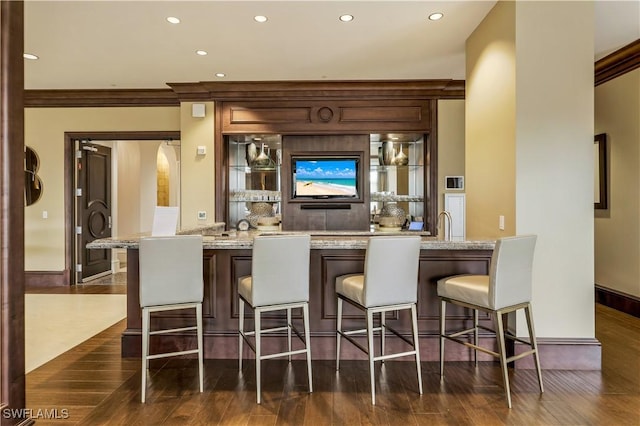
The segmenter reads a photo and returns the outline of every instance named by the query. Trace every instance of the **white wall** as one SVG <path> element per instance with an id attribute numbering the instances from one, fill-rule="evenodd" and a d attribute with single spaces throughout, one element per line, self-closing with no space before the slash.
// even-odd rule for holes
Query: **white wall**
<path id="1" fill-rule="evenodd" d="M 119 236 L 132 235 L 140 232 L 139 224 L 140 210 L 140 186 L 136 183 L 140 181 L 140 164 L 141 160 L 139 147 L 137 143 L 119 142 L 117 145 L 117 151 L 118 171 L 117 178 L 118 184 L 117 207 L 117 235 L 113 236 Z"/>
<path id="2" fill-rule="evenodd" d="M 507 199 L 497 201 L 506 207 L 512 202 L 515 208 L 515 234 L 533 233 L 538 235 L 533 275 L 533 303 L 537 334 L 541 337 L 593 338 L 595 334 L 593 276 L 593 86 L 593 26 L 584 24 L 593 21 L 593 2 L 499 2 L 467 41 L 467 54 L 474 60 L 467 69 L 467 118 L 466 145 L 474 144 L 474 148 L 466 151 L 466 169 L 475 168 L 474 179 L 466 184 L 470 210 L 480 203 L 473 192 L 486 185 L 495 185 L 495 173 L 503 173 L 503 179 L 512 179 L 513 191 L 504 190 L 501 195 Z M 475 229 L 489 230 L 497 226 L 496 210 L 488 207 L 490 214 L 482 215 Z M 500 135 L 502 142 L 496 145 L 494 133 L 482 125 L 492 120 L 514 131 L 494 128 Z M 507 97 L 499 104 L 491 101 L 491 89 Z M 495 69 L 501 62 L 515 73 L 510 77 L 503 75 L 505 69 Z M 523 322 L 518 320 L 517 334 L 526 334 Z M 499 157 L 508 164 L 497 165 L 491 156 Z M 468 216 L 470 220 L 476 215 L 473 210 Z"/>
<path id="3" fill-rule="evenodd" d="M 595 337 L 594 303 L 593 164 L 594 106 L 593 26 L 594 14 L 592 2 L 516 2 L 517 116 L 516 189 L 517 233 L 537 233 L 539 237 L 534 268 L 534 301 L 536 305 L 536 328 L 549 337 Z"/>
<path id="4" fill-rule="evenodd" d="M 169 164 L 169 206 L 179 206 L 180 202 L 180 148 L 179 141 L 172 141 L 170 146 L 165 143 L 161 144 L 160 148 L 164 154 Z"/>
<path id="5" fill-rule="evenodd" d="M 138 143 L 141 157 L 140 168 L 140 179 L 138 183 L 140 187 L 140 205 L 139 224 L 140 232 L 150 232 L 152 228 L 155 209 L 157 205 L 157 156 L 159 147 L 161 142 L 157 141 L 146 141 Z"/>
<path id="6" fill-rule="evenodd" d="M 129 140 L 116 142 L 118 155 L 117 174 L 118 178 L 117 207 L 117 227 L 115 236 L 124 236 L 151 231 L 157 198 L 156 190 L 157 186 L 156 173 L 157 153 L 162 141 L 134 141 Z"/>

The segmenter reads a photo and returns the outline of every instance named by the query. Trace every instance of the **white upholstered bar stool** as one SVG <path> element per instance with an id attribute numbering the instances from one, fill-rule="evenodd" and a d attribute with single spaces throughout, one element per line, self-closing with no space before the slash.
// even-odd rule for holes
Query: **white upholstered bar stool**
<path id="1" fill-rule="evenodd" d="M 142 375 L 141 402 L 145 402 L 147 372 L 149 367 L 149 360 L 198 353 L 199 384 L 200 393 L 203 391 L 203 361 L 202 306 L 204 286 L 203 279 L 203 256 L 202 237 L 198 235 L 174 236 L 141 238 L 139 246 L 139 297 L 142 310 Z M 152 335 L 189 331 L 196 330 L 197 342 L 197 349 L 149 355 L 149 340 Z M 196 326 L 150 331 L 150 313 L 179 309 L 195 309 Z"/>
<path id="2" fill-rule="evenodd" d="M 312 379 L 309 313 L 309 281 L 310 235 L 292 235 L 256 236 L 253 241 L 252 258 L 252 275 L 238 278 L 239 308 L 239 369 L 242 370 L 243 352 L 243 342 L 246 341 L 248 346 L 255 352 L 257 404 L 261 404 L 261 360 L 287 356 L 291 362 L 291 355 L 306 353 L 309 392 L 312 392 Z M 287 350 L 282 352 L 263 354 L 262 334 L 287 331 Z M 278 311 L 286 309 L 287 325 L 263 329 L 261 321 L 263 312 Z M 302 308 L 304 327 L 304 337 L 293 325 L 291 311 L 298 308 Z M 248 332 L 244 330 L 245 314 L 245 303 L 254 310 L 254 330 Z M 292 350 L 292 330 L 304 345 L 304 349 Z"/>
<path id="3" fill-rule="evenodd" d="M 491 262 L 489 275 L 461 275 L 445 278 L 438 281 L 437 292 L 441 301 L 440 318 L 440 374 L 442 380 L 444 373 L 444 343 L 446 339 L 459 343 L 499 358 L 501 366 L 505 392 L 509 408 L 511 408 L 511 400 L 507 364 L 528 355 L 533 355 L 536 367 L 540 392 L 544 392 L 531 306 L 532 266 L 536 241 L 535 235 L 500 238 L 496 243 Z M 474 309 L 474 324 L 472 328 L 447 334 L 445 328 L 447 303 Z M 505 332 L 502 321 L 503 314 L 513 312 L 524 308 L 529 334 L 529 342 Z M 498 352 L 478 346 L 478 328 L 496 333 Z M 530 346 L 530 350 L 507 358 L 505 348 L 505 337 Z M 478 325 L 478 311 L 490 313 L 493 317 L 495 330 Z M 474 344 L 458 338 L 459 337 L 473 332 Z"/>
<path id="4" fill-rule="evenodd" d="M 369 238 L 365 256 L 365 269 L 363 274 L 349 274 L 336 277 L 337 311 L 337 343 L 336 370 L 339 370 L 341 338 L 345 338 L 368 355 L 371 387 L 371 401 L 375 406 L 375 388 L 374 365 L 376 361 L 414 355 L 416 364 L 419 392 L 423 394 L 422 385 L 417 323 L 417 289 L 421 238 L 417 236 L 393 236 L 379 237 Z M 412 341 L 386 324 L 385 318 L 386 312 L 404 310 L 411 310 L 412 334 Z M 342 330 L 343 300 L 365 312 L 366 320 L 366 329 Z M 387 329 L 411 346 L 411 350 L 399 353 L 385 354 L 385 333 Z M 374 332 L 380 331 L 381 347 L 380 355 L 376 356 L 374 350 Z M 368 346 L 364 347 L 352 337 L 366 332 Z M 380 327 L 374 327 L 374 314 L 380 314 Z"/>

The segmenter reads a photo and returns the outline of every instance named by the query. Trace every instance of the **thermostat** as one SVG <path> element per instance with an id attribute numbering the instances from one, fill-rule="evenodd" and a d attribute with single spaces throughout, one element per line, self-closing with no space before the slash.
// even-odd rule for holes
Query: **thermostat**
<path id="1" fill-rule="evenodd" d="M 445 179 L 445 189 L 456 190 L 463 190 L 464 188 L 464 177 L 462 176 L 446 176 Z"/>

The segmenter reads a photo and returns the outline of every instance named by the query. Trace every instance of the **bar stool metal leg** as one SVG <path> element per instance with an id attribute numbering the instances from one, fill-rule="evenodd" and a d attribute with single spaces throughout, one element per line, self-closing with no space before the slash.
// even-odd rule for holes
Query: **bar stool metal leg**
<path id="1" fill-rule="evenodd" d="M 385 352 L 385 347 L 386 317 L 386 313 L 387 312 L 384 311 L 380 312 L 380 313 L 381 345 L 381 356 L 384 356 Z M 383 358 L 381 361 L 383 364 L 385 361 Z"/>
<path id="2" fill-rule="evenodd" d="M 533 354 L 537 372 L 537 376 L 539 384 L 540 392 L 543 393 L 543 384 L 541 372 L 541 368 L 539 358 L 538 348 L 536 339 L 535 334 L 532 311 L 531 305 L 529 302 L 525 308 L 526 319 L 529 332 L 529 335 L 532 348 L 535 352 Z"/>
<path id="3" fill-rule="evenodd" d="M 444 374 L 444 359 L 445 341 L 445 337 L 446 302 L 443 300 L 441 300 L 440 307 L 440 367 L 440 376 L 442 381 Z"/>
<path id="4" fill-rule="evenodd" d="M 417 311 L 416 306 L 414 303 L 411 307 L 412 325 L 412 330 L 414 347 L 418 382 L 419 386 L 419 394 L 423 395 L 423 390 L 421 372 L 420 356 L 418 335 L 417 318 Z"/>
<path id="5" fill-rule="evenodd" d="M 337 351 L 336 358 L 336 371 L 340 370 L 339 369 L 341 345 L 342 321 L 343 299 L 339 298 L 337 300 L 337 321 L 336 344 Z"/>
<path id="6" fill-rule="evenodd" d="M 197 304 L 195 308 L 196 310 L 197 331 L 198 347 L 198 353 L 199 375 L 199 382 L 200 392 L 203 392 L 203 342 L 202 309 L 202 304 Z"/>
<path id="7" fill-rule="evenodd" d="M 288 351 L 291 352 L 292 344 L 292 335 L 291 337 L 292 329 L 292 328 L 291 307 L 286 309 L 287 313 L 287 323 Z M 288 361 L 291 362 L 291 355 L 288 356 Z"/>
<path id="8" fill-rule="evenodd" d="M 243 348 L 244 332 L 245 310 L 245 304 L 242 298 L 238 298 L 239 300 L 239 348 L 238 352 L 239 356 L 239 371 L 243 370 L 242 369 L 243 359 Z"/>
<path id="9" fill-rule="evenodd" d="M 142 311 L 142 367 L 141 374 L 142 378 L 141 389 L 141 402 L 144 403 L 146 398 L 146 384 L 147 374 L 149 366 L 149 362 L 148 358 L 149 354 L 149 335 L 150 313 L 148 308 L 143 308 Z"/>
<path id="10" fill-rule="evenodd" d="M 257 399 L 257 403 L 260 404 L 261 402 L 261 337 L 261 310 L 257 307 L 254 312 L 255 318 L 255 352 L 256 362 L 256 381 Z"/>
<path id="11" fill-rule="evenodd" d="M 367 331 L 368 349 L 370 377 L 371 387 L 371 391 L 372 405 L 375 405 L 375 388 L 374 365 L 374 350 L 373 327 L 373 314 L 371 310 L 367 309 L 366 311 Z"/>
<path id="12" fill-rule="evenodd" d="M 510 393 L 510 388 L 508 374 L 506 357 L 505 338 L 503 325 L 502 320 L 502 311 L 496 311 L 494 317 L 496 328 L 496 336 L 498 343 L 498 349 L 501 368 L 502 373 L 505 392 L 507 399 L 508 407 L 512 408 Z"/>
<path id="13" fill-rule="evenodd" d="M 307 364 L 308 376 L 309 392 L 313 392 L 312 377 L 311 355 L 311 351 L 310 342 L 311 344 L 310 335 L 310 326 L 309 309 L 308 304 L 305 304 L 302 309 L 303 309 L 303 316 L 304 326 L 305 340 L 306 350 Z"/>
<path id="14" fill-rule="evenodd" d="M 479 346 L 478 328 L 479 318 L 479 313 L 477 309 L 474 309 L 474 316 L 473 314 L 474 320 L 474 344 L 476 347 Z M 474 362 L 476 367 L 478 367 L 478 351 L 474 349 Z"/>

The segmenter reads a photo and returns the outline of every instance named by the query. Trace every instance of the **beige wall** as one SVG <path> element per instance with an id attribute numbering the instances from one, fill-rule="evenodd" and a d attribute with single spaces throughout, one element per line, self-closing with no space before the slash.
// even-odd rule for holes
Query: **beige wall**
<path id="1" fill-rule="evenodd" d="M 467 238 L 493 238 L 515 234 L 515 131 L 516 119 L 515 9 L 515 2 L 499 2 L 469 38 L 466 45 L 466 112 L 465 135 L 465 182 L 467 202 Z M 505 216 L 505 231 L 499 230 L 499 215 Z"/>
<path id="2" fill-rule="evenodd" d="M 161 107 L 149 108 L 130 107 L 126 108 L 25 108 L 25 144 L 35 149 L 42 163 L 38 172 L 43 182 L 43 196 L 37 203 L 25 208 L 25 270 L 30 271 L 60 271 L 64 269 L 65 238 L 64 231 L 64 183 L 63 179 L 64 161 L 64 133 L 83 131 L 180 131 L 179 107 Z M 43 219 L 42 214 L 46 211 L 49 218 Z"/>
<path id="3" fill-rule="evenodd" d="M 191 228 L 215 222 L 215 196 L 215 182 L 214 129 L 214 102 L 205 102 L 205 118 L 192 118 L 192 103 L 184 101 L 181 105 L 180 121 L 181 135 L 181 151 L 180 155 L 181 161 L 181 228 Z M 200 145 L 206 148 L 206 155 L 197 155 L 197 149 Z M 198 220 L 197 213 L 201 211 L 206 212 L 206 220 Z"/>
<path id="4" fill-rule="evenodd" d="M 469 236 L 495 236 L 531 233 L 538 235 L 533 274 L 533 303 L 537 334 L 542 337 L 594 338 L 593 247 L 593 27 L 582 23 L 593 21 L 593 4 L 589 2 L 499 2 L 467 41 L 466 160 Z M 498 216 L 505 214 L 505 233 L 497 232 Z M 526 334 L 521 317 L 517 323 L 517 334 Z"/>
<path id="5" fill-rule="evenodd" d="M 640 298 L 640 99 L 640 69 L 631 72 L 596 87 L 595 94 L 595 134 L 606 133 L 608 141 L 609 175 L 609 209 L 595 211 L 595 282 L 604 287 L 635 296 Z"/>
<path id="6" fill-rule="evenodd" d="M 445 190 L 445 176 L 465 176 L 465 100 L 438 100 L 438 189 L 437 194 L 438 212 L 444 211 L 444 196 L 445 192 L 459 193 L 465 191 L 455 190 Z M 445 226 L 444 221 L 440 221 L 437 230 L 438 237 L 444 240 L 445 230 Z"/>
<path id="7" fill-rule="evenodd" d="M 119 166 L 116 170 L 117 176 L 116 182 L 117 188 L 117 195 L 114 205 L 117 213 L 116 218 L 115 227 L 113 231 L 114 236 L 132 235 L 140 232 L 139 224 L 140 210 L 140 197 L 141 187 L 138 183 L 140 180 L 140 169 L 141 155 L 138 143 L 118 143 L 115 147 L 115 152 L 111 152 L 115 157 Z"/>
<path id="8" fill-rule="evenodd" d="M 465 100 L 438 100 L 438 212 L 444 210 L 444 197 L 445 187 L 444 182 L 445 176 L 464 176 L 465 172 Z"/>

